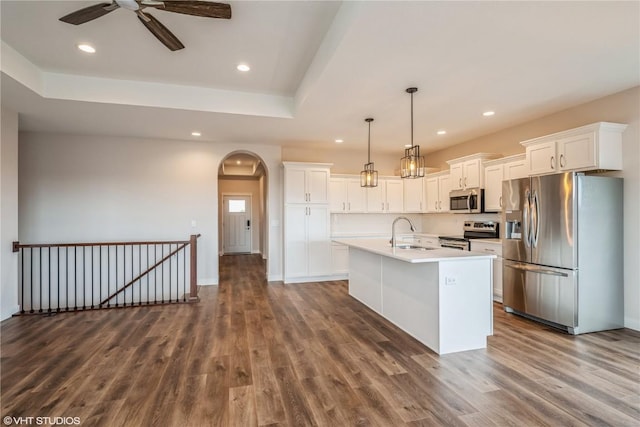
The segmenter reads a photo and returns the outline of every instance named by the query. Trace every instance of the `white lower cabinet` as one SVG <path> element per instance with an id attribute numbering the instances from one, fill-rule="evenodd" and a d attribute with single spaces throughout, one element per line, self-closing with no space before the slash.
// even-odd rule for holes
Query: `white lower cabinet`
<path id="1" fill-rule="evenodd" d="M 335 280 L 345 279 L 348 278 L 349 268 L 349 247 L 345 245 L 333 242 L 331 246 L 332 275 Z"/>
<path id="2" fill-rule="evenodd" d="M 287 205 L 285 209 L 285 276 L 285 283 L 310 281 L 321 277 L 330 275 L 332 267 L 330 233 L 329 205 Z"/>
<path id="3" fill-rule="evenodd" d="M 488 253 L 497 255 L 493 262 L 493 300 L 502 303 L 503 290 L 502 277 L 502 264 L 503 260 L 502 255 L 502 243 L 493 241 L 492 242 L 479 240 L 471 240 L 471 251 L 477 252 Z"/>

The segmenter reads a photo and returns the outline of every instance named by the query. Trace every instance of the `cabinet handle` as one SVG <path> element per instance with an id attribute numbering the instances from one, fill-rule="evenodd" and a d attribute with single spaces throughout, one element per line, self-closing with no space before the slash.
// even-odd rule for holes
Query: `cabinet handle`
<path id="1" fill-rule="evenodd" d="M 562 153 L 560 156 L 560 167 L 564 168 L 563 167 L 565 166 L 564 161 L 564 156 Z"/>
<path id="2" fill-rule="evenodd" d="M 387 207 L 387 212 L 389 209 L 389 202 L 386 203 Z"/>
<path id="3" fill-rule="evenodd" d="M 348 211 L 352 210 L 351 209 L 351 206 L 349 201 L 348 203 Z"/>
<path id="4" fill-rule="evenodd" d="M 422 201 L 420 201 L 420 211 L 422 211 Z"/>
<path id="5" fill-rule="evenodd" d="M 438 202 L 439 206 L 439 210 L 443 209 L 441 207 L 441 201 Z"/>
<path id="6" fill-rule="evenodd" d="M 485 248 L 484 251 L 489 252 L 495 252 L 495 250 L 487 248 Z"/>
<path id="7" fill-rule="evenodd" d="M 384 202 L 382 202 L 381 205 L 381 210 L 384 211 Z"/>
<path id="8" fill-rule="evenodd" d="M 551 169 L 555 169 L 555 157 L 553 156 L 551 156 L 550 163 Z"/>
<path id="9" fill-rule="evenodd" d="M 466 189 L 467 183 L 467 177 L 465 177 L 464 180 L 464 186 Z"/>
<path id="10" fill-rule="evenodd" d="M 503 198 L 501 195 L 499 198 L 499 206 L 502 207 L 503 205 Z"/>
<path id="11" fill-rule="evenodd" d="M 462 188 L 462 178 L 459 178 L 459 188 Z"/>
<path id="12" fill-rule="evenodd" d="M 345 204 L 343 201 L 342 206 L 343 212 L 345 209 Z"/>

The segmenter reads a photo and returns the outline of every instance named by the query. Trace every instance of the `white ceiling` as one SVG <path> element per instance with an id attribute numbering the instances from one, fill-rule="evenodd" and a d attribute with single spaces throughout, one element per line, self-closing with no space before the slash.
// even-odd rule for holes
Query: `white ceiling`
<path id="1" fill-rule="evenodd" d="M 231 1 L 233 15 L 231 20 L 208 19 L 159 11 L 151 12 L 182 41 L 186 49 L 171 53 L 146 30 L 132 12 L 121 9 L 77 27 L 57 21 L 60 16 L 98 2 L 74 1 L 0 1 L 2 48 L 2 105 L 20 113 L 20 128 L 26 130 L 194 140 L 190 132 L 199 130 L 204 141 L 335 148 L 334 138 L 346 140 L 338 149 L 366 150 L 366 116 L 375 117 L 371 130 L 372 152 L 399 152 L 409 140 L 410 98 L 404 89 L 415 85 L 415 141 L 425 152 L 436 150 L 639 85 L 640 81 L 640 2 L 526 2 L 282 1 Z M 78 42 L 91 42 L 99 52 L 91 56 L 76 50 Z M 253 68 L 244 75 L 234 68 L 243 61 Z M 486 119 L 481 112 L 494 109 L 497 115 Z M 447 129 L 447 135 L 436 136 L 438 129 Z"/>

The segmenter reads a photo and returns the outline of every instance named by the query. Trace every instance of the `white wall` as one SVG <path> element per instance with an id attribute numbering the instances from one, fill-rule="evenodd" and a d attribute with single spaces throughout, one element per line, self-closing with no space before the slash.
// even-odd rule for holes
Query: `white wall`
<path id="1" fill-rule="evenodd" d="M 20 133 L 20 192 L 19 203 L 20 223 L 19 234 L 21 242 L 32 243 L 91 241 L 187 239 L 190 234 L 203 234 L 198 241 L 198 284 L 218 284 L 218 168 L 223 158 L 229 153 L 240 149 L 253 152 L 263 159 L 269 175 L 268 217 L 272 220 L 269 227 L 268 273 L 271 280 L 281 280 L 282 274 L 281 189 L 281 155 L 279 147 L 207 143 L 200 142 L 34 133 Z M 197 227 L 191 228 L 191 220 L 196 220 Z"/>
<path id="2" fill-rule="evenodd" d="M 392 222 L 399 216 L 405 216 L 410 219 L 418 232 L 422 231 L 422 225 L 421 214 L 402 214 L 392 213 L 386 214 L 370 213 L 364 214 L 331 214 L 331 237 L 358 237 L 377 236 L 390 237 L 392 230 Z M 411 233 L 409 225 L 406 221 L 399 221 L 396 226 L 396 233 Z"/>
<path id="3" fill-rule="evenodd" d="M 1 135 L 0 140 L 0 320 L 4 320 L 19 311 L 18 292 L 18 254 L 12 252 L 12 241 L 18 241 L 18 113 L 2 108 L 0 118 Z"/>

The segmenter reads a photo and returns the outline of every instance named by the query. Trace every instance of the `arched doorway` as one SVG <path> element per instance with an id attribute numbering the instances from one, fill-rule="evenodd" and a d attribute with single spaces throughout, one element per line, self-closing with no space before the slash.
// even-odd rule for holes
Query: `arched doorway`
<path id="1" fill-rule="evenodd" d="M 218 171 L 218 238 L 219 256 L 243 253 L 261 254 L 263 260 L 267 260 L 268 248 L 268 170 L 264 162 L 258 155 L 249 151 L 239 150 L 227 154 L 220 163 Z"/>

